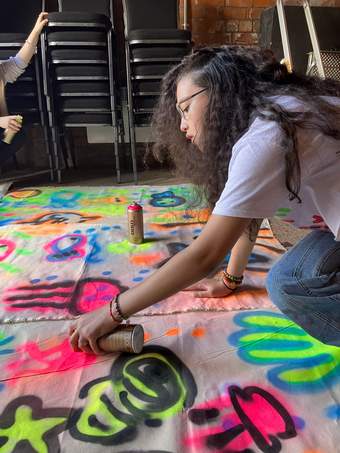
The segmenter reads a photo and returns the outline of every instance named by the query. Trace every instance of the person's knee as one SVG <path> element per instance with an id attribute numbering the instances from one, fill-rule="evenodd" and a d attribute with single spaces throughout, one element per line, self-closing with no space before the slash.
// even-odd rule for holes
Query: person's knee
<path id="1" fill-rule="evenodd" d="M 284 288 L 287 282 L 283 275 L 283 270 L 280 261 L 271 268 L 267 276 L 266 283 L 266 288 L 271 302 L 283 311 L 288 306 L 288 301 L 286 297 L 285 298 L 285 293 Z"/>
<path id="2" fill-rule="evenodd" d="M 278 292 L 279 288 L 278 289 L 279 283 L 279 274 L 280 272 L 279 267 L 277 262 L 269 271 L 266 280 L 266 289 L 270 296 L 274 295 Z"/>

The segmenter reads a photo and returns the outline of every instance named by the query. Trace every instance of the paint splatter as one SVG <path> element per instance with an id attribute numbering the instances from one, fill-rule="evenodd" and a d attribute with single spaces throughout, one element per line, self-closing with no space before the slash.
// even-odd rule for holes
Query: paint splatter
<path id="1" fill-rule="evenodd" d="M 257 366 L 270 366 L 267 376 L 272 385 L 288 392 L 298 393 L 323 391 L 337 384 L 340 378 L 340 348 L 323 344 L 311 336 L 282 314 L 263 311 L 258 311 L 254 313 L 239 313 L 234 318 L 234 322 L 243 329 L 234 333 L 229 338 L 229 342 L 238 348 L 238 354 L 241 359 Z"/>

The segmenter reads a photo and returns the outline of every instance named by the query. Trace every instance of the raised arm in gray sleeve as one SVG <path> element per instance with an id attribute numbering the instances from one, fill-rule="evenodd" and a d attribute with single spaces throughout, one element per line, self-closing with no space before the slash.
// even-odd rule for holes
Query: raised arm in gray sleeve
<path id="1" fill-rule="evenodd" d="M 25 63 L 17 56 L 15 57 L 11 57 L 7 60 L 0 63 L 0 78 L 4 83 L 5 84 L 9 82 L 10 83 L 11 83 L 15 82 L 18 77 L 23 73 L 26 67 Z"/>

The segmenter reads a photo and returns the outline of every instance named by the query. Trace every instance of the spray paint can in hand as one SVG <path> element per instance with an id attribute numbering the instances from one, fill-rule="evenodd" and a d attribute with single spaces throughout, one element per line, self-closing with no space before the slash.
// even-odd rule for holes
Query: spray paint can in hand
<path id="1" fill-rule="evenodd" d="M 17 132 L 9 129 L 6 129 L 4 133 L 4 137 L 2 140 L 3 142 L 7 144 L 11 144 L 12 141 Z M 21 115 L 17 115 L 16 117 L 16 121 L 18 124 L 22 124 L 23 118 Z"/>
<path id="2" fill-rule="evenodd" d="M 141 244 L 144 240 L 143 217 L 143 210 L 142 206 L 135 202 L 133 204 L 129 205 L 127 209 L 128 213 L 128 239 L 130 243 L 137 244 Z"/>
<path id="3" fill-rule="evenodd" d="M 101 349 L 105 352 L 122 352 L 137 353 L 137 354 L 141 352 L 144 344 L 144 330 L 141 325 L 127 324 L 121 324 L 110 334 L 102 337 L 98 340 L 98 344 Z"/>

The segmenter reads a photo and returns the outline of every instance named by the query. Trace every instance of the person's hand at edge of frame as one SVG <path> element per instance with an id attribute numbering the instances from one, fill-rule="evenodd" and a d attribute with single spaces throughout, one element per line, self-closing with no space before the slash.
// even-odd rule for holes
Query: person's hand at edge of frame
<path id="1" fill-rule="evenodd" d="M 15 132 L 19 132 L 21 130 L 22 126 L 22 124 L 17 121 L 17 115 L 9 115 L 11 116 L 6 116 L 0 117 L 0 128 L 4 129 L 5 130 L 10 130 Z"/>

